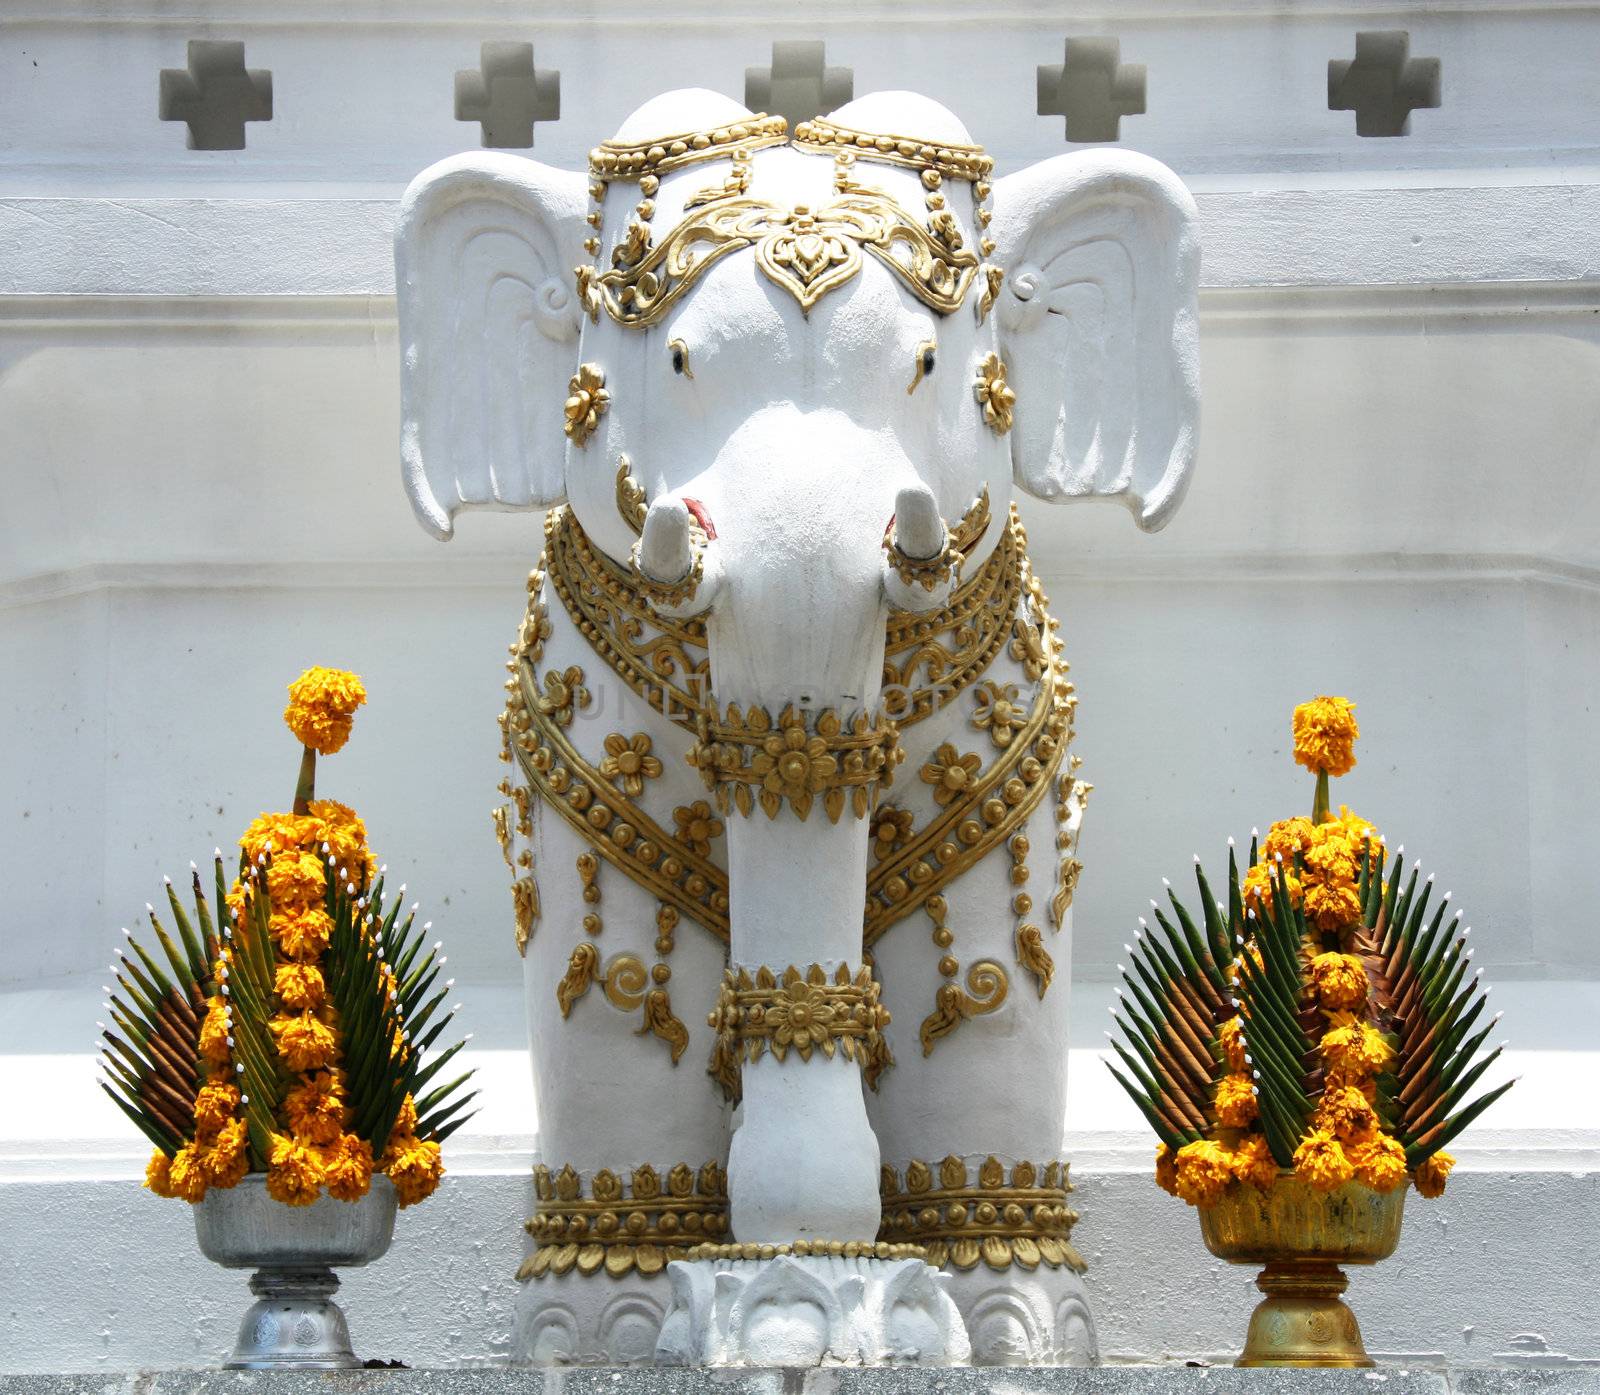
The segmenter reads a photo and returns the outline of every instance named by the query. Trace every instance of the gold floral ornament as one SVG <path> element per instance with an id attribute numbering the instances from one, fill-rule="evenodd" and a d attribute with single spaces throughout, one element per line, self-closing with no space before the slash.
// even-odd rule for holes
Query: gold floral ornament
<path id="1" fill-rule="evenodd" d="M 636 797 L 642 794 L 645 781 L 659 778 L 664 770 L 661 761 L 651 753 L 652 742 L 649 735 L 641 732 L 627 738 L 617 732 L 606 736 L 603 743 L 606 754 L 598 767 L 602 776 L 618 783 L 628 795 Z"/>
<path id="2" fill-rule="evenodd" d="M 570 725 L 576 709 L 586 709 L 591 701 L 590 694 L 583 682 L 584 676 L 581 667 L 571 666 L 563 671 L 548 671 L 544 678 L 544 691 L 538 699 L 539 710 L 563 727 Z"/>
<path id="3" fill-rule="evenodd" d="M 792 965 L 778 974 L 763 965 L 752 975 L 745 969 L 726 970 L 717 1006 L 707 1019 L 717 1035 L 709 1070 L 733 1100 L 740 1098 L 739 1071 L 743 1061 L 755 1062 L 768 1051 L 781 1062 L 793 1051 L 807 1062 L 815 1050 L 831 1059 L 837 1051 L 862 1065 L 865 1079 L 871 1088 L 894 1061 L 881 1031 L 890 1021 L 888 1010 L 881 1005 L 881 989 L 865 965 L 854 976 L 841 964 L 831 979 L 819 964 L 802 971 Z"/>
<path id="4" fill-rule="evenodd" d="M 975 754 L 962 755 L 952 743 L 940 744 L 933 759 L 923 765 L 920 772 L 922 782 L 933 786 L 934 799 L 941 806 L 948 805 L 962 797 L 975 783 L 982 766 L 981 757 Z"/>
<path id="5" fill-rule="evenodd" d="M 606 1167 L 595 1172 L 586 1189 L 580 1176 L 569 1164 L 554 1172 L 542 1163 L 533 1170 L 538 1209 L 526 1226 L 537 1247 L 516 1276 L 522 1281 L 576 1271 L 586 1276 L 602 1272 L 618 1279 L 635 1270 L 647 1276 L 661 1271 L 669 1261 L 686 1258 L 694 1245 L 717 1242 L 728 1230 L 726 1173 L 714 1160 L 696 1170 L 680 1162 L 663 1175 L 648 1164 L 634 1168 L 627 1177 Z"/>
<path id="6" fill-rule="evenodd" d="M 980 362 L 974 385 L 974 393 L 981 407 L 985 423 L 999 435 L 1006 435 L 1012 427 L 1016 395 L 1008 383 L 1005 365 L 996 352 L 989 352 Z"/>
<path id="7" fill-rule="evenodd" d="M 605 374 L 597 364 L 583 363 L 569 380 L 569 394 L 564 407 L 564 432 L 579 448 L 585 444 L 596 429 L 600 418 L 609 409 L 610 395 L 605 386 Z"/>
<path id="8" fill-rule="evenodd" d="M 871 834 L 874 857 L 880 862 L 889 857 L 910 838 L 914 824 L 914 816 L 911 811 L 892 805 L 881 805 L 874 813 Z"/>
<path id="9" fill-rule="evenodd" d="M 836 823 L 848 804 L 856 817 L 865 817 L 880 787 L 892 785 L 894 767 L 904 758 L 895 721 L 880 715 L 876 720 L 861 712 L 847 723 L 833 708 L 815 712 L 789 705 L 774 719 L 766 709 L 753 706 L 743 711 L 730 703 L 723 723 L 701 717 L 698 743 L 688 755 L 725 815 L 731 807 L 748 817 L 757 803 L 773 819 L 786 802 L 800 819 L 805 819 L 819 796 L 829 820 Z"/>
<path id="10" fill-rule="evenodd" d="M 1009 1171 L 992 1154 L 978 1165 L 974 1179 L 961 1158 L 951 1154 L 935 1165 L 918 1158 L 909 1162 L 902 1173 L 887 1165 L 882 1168 L 880 1188 L 884 1208 L 879 1240 L 925 1244 L 929 1264 L 968 1271 L 982 1264 L 994 1270 L 1068 1267 L 1082 1274 L 1088 1267 L 1069 1239 L 1078 1215 L 1066 1201 L 1073 1188 L 1066 1163 L 1052 1161 L 1041 1167 L 1029 1161 L 1017 1161 Z"/>
<path id="11" fill-rule="evenodd" d="M 1002 685 L 991 680 L 979 685 L 975 693 L 975 710 L 971 719 L 972 726 L 988 732 L 991 740 L 996 747 L 1003 749 L 1010 745 L 1016 730 L 1024 725 L 1029 711 L 1018 699 L 1018 687 L 1015 683 Z"/>
<path id="12" fill-rule="evenodd" d="M 716 817 L 709 804 L 704 800 L 674 809 L 673 816 L 679 838 L 702 857 L 709 856 L 712 841 L 722 836 L 724 829 L 723 821 Z"/>

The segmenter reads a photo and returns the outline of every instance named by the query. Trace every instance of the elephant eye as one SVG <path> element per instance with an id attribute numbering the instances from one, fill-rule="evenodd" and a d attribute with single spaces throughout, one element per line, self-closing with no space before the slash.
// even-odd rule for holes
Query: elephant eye
<path id="1" fill-rule="evenodd" d="M 918 345 L 915 351 L 915 360 L 914 375 L 907 389 L 907 395 L 913 393 L 920 382 L 934 371 L 936 359 L 936 341 L 931 339 Z"/>
<path id="2" fill-rule="evenodd" d="M 673 367 L 676 374 L 686 377 L 692 380 L 694 375 L 688 364 L 688 354 L 687 347 L 681 338 L 675 338 L 668 343 Z"/>

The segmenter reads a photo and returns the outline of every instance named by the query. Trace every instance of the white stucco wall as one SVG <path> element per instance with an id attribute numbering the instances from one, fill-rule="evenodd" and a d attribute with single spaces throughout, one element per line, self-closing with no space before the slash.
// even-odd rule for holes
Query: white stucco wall
<path id="1" fill-rule="evenodd" d="M 1222 1353 L 1242 1328 L 1248 1285 L 1203 1255 L 1192 1220 L 1143 1176 L 1147 1145 L 1093 1057 L 1115 960 L 1159 878 L 1309 800 L 1285 752 L 1289 706 L 1315 691 L 1344 691 L 1361 704 L 1361 764 L 1339 792 L 1434 869 L 1466 909 L 1525 1078 L 1461 1148 L 1465 1172 L 1442 1203 L 1414 1206 L 1400 1257 L 1354 1285 L 1371 1348 L 1486 1359 L 1533 1330 L 1555 1351 L 1597 1355 L 1587 1300 L 1600 1153 L 1596 832 L 1594 694 L 1600 687 L 1600 266 L 1600 137 L 1590 95 L 1600 29 L 1596 5 L 1301 3 L 1210 7 L 1146 0 L 1112 23 L 1081 8 L 823 5 L 781 20 L 742 0 L 674 8 L 675 27 L 648 6 L 363 4 L 209 3 L 198 20 L 90 3 L 0 6 L 0 732 L 0 1369 L 105 1368 L 214 1360 L 244 1293 L 193 1253 L 182 1208 L 138 1193 L 140 1150 L 92 1086 L 92 1028 L 110 946 L 161 882 L 290 796 L 294 755 L 278 724 L 283 684 L 309 661 L 356 667 L 373 693 L 350 748 L 323 768 L 322 788 L 353 803 L 446 938 L 489 1107 L 460 1139 L 443 1197 L 405 1218 L 391 1259 L 348 1284 L 358 1341 L 418 1361 L 492 1357 L 503 1337 L 533 1141 L 503 867 L 489 829 L 502 659 L 540 532 L 535 517 L 469 515 L 445 548 L 417 529 L 399 485 L 390 231 L 399 188 L 421 166 L 478 140 L 450 111 L 451 79 L 489 38 L 533 39 L 538 66 L 562 69 L 562 119 L 538 126 L 535 157 L 572 165 L 645 95 L 691 81 L 734 93 L 774 38 L 823 38 L 856 87 L 914 86 L 957 108 L 1007 169 L 1063 150 L 1060 118 L 1033 114 L 1033 66 L 1059 62 L 1066 34 L 1119 35 L 1124 61 L 1147 64 L 1149 114 L 1123 120 L 1124 143 L 1167 160 L 1197 190 L 1204 246 L 1202 463 L 1183 512 L 1163 535 L 1139 536 L 1120 510 L 1024 508 L 1081 693 L 1079 749 L 1093 782 L 1078 900 L 1071 1154 L 1109 1354 Z M 273 69 L 275 112 L 239 152 L 186 152 L 182 127 L 154 120 L 156 79 L 194 37 L 244 38 L 248 65 Z M 1326 103 L 1326 64 L 1367 28 L 1409 28 L 1413 53 L 1442 58 L 1444 102 L 1396 140 L 1362 140 Z M 158 1308 L 166 1292 L 199 1295 L 194 1312 Z M 1384 1317 L 1402 1293 L 1426 1325 Z"/>

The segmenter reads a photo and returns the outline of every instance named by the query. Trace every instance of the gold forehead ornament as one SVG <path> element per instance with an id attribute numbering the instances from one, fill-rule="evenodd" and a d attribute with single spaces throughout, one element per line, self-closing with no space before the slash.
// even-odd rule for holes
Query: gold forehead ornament
<path id="1" fill-rule="evenodd" d="M 763 275 L 795 296 L 803 312 L 860 272 L 864 250 L 889 269 L 920 301 L 942 316 L 956 311 L 982 272 L 981 314 L 993 301 L 993 276 L 981 259 L 993 248 L 987 235 L 990 158 L 977 146 L 952 146 L 856 131 L 819 120 L 800 124 L 792 143 L 797 150 L 834 157 L 834 199 L 820 206 L 786 205 L 748 194 L 752 153 L 784 141 L 782 118 L 763 115 L 726 127 L 634 145 L 607 144 L 590 153 L 591 193 L 601 203 L 608 181 L 637 181 L 644 196 L 611 253 L 609 270 L 586 264 L 576 269 L 579 298 L 594 320 L 602 310 L 623 326 L 645 328 L 660 322 L 714 264 L 729 255 L 752 247 Z M 721 158 L 734 162 L 734 177 L 688 198 L 681 220 L 658 241 L 651 225 L 661 175 L 691 163 Z M 917 218 L 889 194 L 857 183 L 851 169 L 859 159 L 918 170 L 924 192 L 925 220 Z M 974 250 L 946 205 L 943 183 L 947 177 L 972 182 L 980 241 Z M 585 244 L 597 254 L 597 238 Z M 589 219 L 598 229 L 599 209 Z"/>

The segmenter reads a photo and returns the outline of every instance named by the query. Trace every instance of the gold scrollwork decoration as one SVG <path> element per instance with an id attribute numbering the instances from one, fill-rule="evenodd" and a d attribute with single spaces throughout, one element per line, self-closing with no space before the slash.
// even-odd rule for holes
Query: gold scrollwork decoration
<path id="1" fill-rule="evenodd" d="M 643 1004 L 650 979 L 648 971 L 640 958 L 632 953 L 622 953 L 614 956 L 606 965 L 602 980 L 603 991 L 608 1001 L 618 1010 L 628 1012 L 636 1010 Z"/>
<path id="2" fill-rule="evenodd" d="M 511 753 L 534 791 L 580 835 L 595 856 L 611 863 L 637 884 L 724 941 L 729 937 L 727 875 L 687 842 L 659 825 L 580 754 L 559 722 L 538 704 L 533 666 L 522 662 L 518 668 L 519 685 L 509 694 L 506 725 Z"/>
<path id="3" fill-rule="evenodd" d="M 586 1276 L 603 1273 L 618 1279 L 635 1270 L 646 1275 L 660 1272 L 668 1261 L 687 1258 L 691 1247 L 725 1236 L 728 1227 L 726 1173 L 714 1160 L 696 1170 L 680 1162 L 662 1175 L 650 1164 L 634 1168 L 624 1184 L 623 1175 L 606 1168 L 596 1172 L 587 1187 L 570 1164 L 553 1173 L 543 1163 L 533 1170 L 538 1209 L 525 1226 L 537 1246 L 516 1275 L 520 1281 L 576 1271 Z"/>
<path id="4" fill-rule="evenodd" d="M 537 882 L 531 875 L 516 879 L 512 884 L 515 924 L 515 941 L 519 956 L 525 957 L 528 944 L 541 913 Z"/>
<path id="5" fill-rule="evenodd" d="M 717 1005 L 707 1020 L 717 1035 L 709 1071 L 735 1102 L 740 1096 L 740 1066 L 747 1061 L 753 1063 L 769 1051 L 776 1060 L 784 1061 L 792 1051 L 808 1062 L 814 1050 L 831 1059 L 837 1049 L 848 1060 L 861 1063 L 867 1084 L 875 1089 L 882 1072 L 894 1063 L 882 1030 L 891 1018 L 881 1003 L 881 988 L 865 965 L 853 975 L 842 963 L 831 977 L 819 964 L 803 970 L 791 965 L 778 974 L 763 965 L 752 974 L 744 968 L 726 970 Z"/>
<path id="6" fill-rule="evenodd" d="M 836 823 L 848 804 L 856 817 L 865 817 L 880 787 L 892 785 L 894 768 L 904 757 L 897 724 L 890 718 L 859 713 L 847 721 L 831 708 L 816 713 L 789 705 L 775 718 L 765 709 L 754 705 L 743 711 L 731 703 L 723 720 L 701 717 L 697 744 L 688 756 L 725 815 L 731 808 L 748 817 L 757 804 L 772 819 L 786 802 L 798 818 L 805 819 L 818 797 L 829 820 Z"/>
<path id="7" fill-rule="evenodd" d="M 953 1032 L 965 1021 L 994 1012 L 1005 1002 L 1009 992 L 1009 978 L 1004 968 L 994 960 L 976 960 L 968 970 L 965 991 L 958 982 L 945 982 L 936 990 L 934 1011 L 921 1024 L 919 1035 L 924 1057 L 930 1055 L 936 1043 Z"/>
<path id="8" fill-rule="evenodd" d="M 703 619 L 676 619 L 656 613 L 642 600 L 629 573 L 595 549 L 568 508 L 553 509 L 546 521 L 546 561 L 550 582 L 572 621 L 622 681 L 653 708 L 692 732 L 701 713 L 708 714 L 709 665 Z M 895 612 L 887 624 L 883 679 L 886 710 L 904 727 L 944 707 L 980 676 L 1012 638 L 1013 620 L 1023 585 L 1021 526 L 1013 518 L 980 570 L 962 582 L 946 606 L 929 616 Z M 986 490 L 979 507 L 952 529 L 955 545 L 968 555 L 989 524 Z M 643 489 L 627 469 L 619 468 L 619 510 L 626 521 L 637 501 L 637 527 L 642 527 Z"/>
<path id="9" fill-rule="evenodd" d="M 607 314 L 623 326 L 646 327 L 659 323 L 713 265 L 727 256 L 753 246 L 760 269 L 775 284 L 792 294 L 806 313 L 824 293 L 847 282 L 861 270 L 863 250 L 889 269 L 913 295 L 938 314 L 951 314 L 960 307 L 980 265 L 975 252 L 917 220 L 889 196 L 870 190 L 853 191 L 815 209 L 805 205 L 789 207 L 747 195 L 719 198 L 690 211 L 635 261 L 624 260 L 591 281 Z"/>
<path id="10" fill-rule="evenodd" d="M 1069 1239 L 1078 1214 L 1066 1203 L 1072 1188 L 1066 1163 L 1050 1162 L 1041 1168 L 1028 1161 L 1015 1162 L 1008 1177 L 1002 1163 L 992 1155 L 979 1164 L 973 1179 L 964 1160 L 951 1154 L 935 1165 L 917 1158 L 907 1163 L 903 1175 L 890 1165 L 882 1168 L 880 1188 L 884 1208 L 879 1239 L 925 1244 L 929 1264 L 969 1271 L 981 1263 L 1000 1272 L 1014 1265 L 1024 1269 L 1068 1267 L 1082 1273 L 1088 1267 Z"/>
<path id="11" fill-rule="evenodd" d="M 570 955 L 567 968 L 556 988 L 556 998 L 563 1018 L 569 1017 L 573 1006 L 588 990 L 592 984 L 599 966 L 599 951 L 593 943 L 585 941 L 576 945 Z"/>

